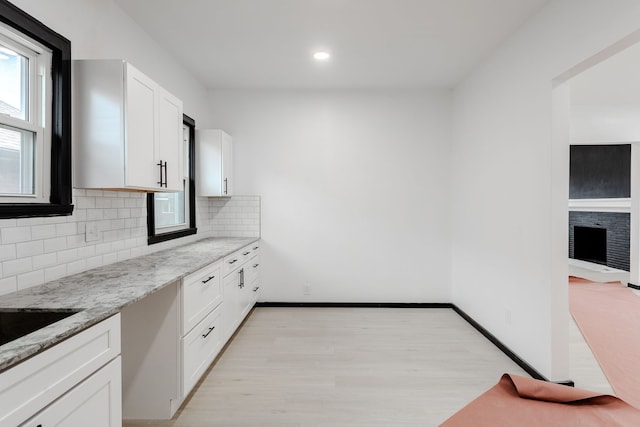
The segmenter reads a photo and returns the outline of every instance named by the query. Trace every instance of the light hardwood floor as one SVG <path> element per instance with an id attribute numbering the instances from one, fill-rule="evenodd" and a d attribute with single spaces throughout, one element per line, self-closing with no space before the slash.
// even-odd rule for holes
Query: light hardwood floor
<path id="1" fill-rule="evenodd" d="M 450 309 L 322 308 L 256 308 L 173 420 L 160 422 L 127 422 L 126 427 L 147 425 L 181 427 L 223 426 L 228 427 L 268 426 L 293 427 L 436 426 L 473 399 L 495 384 L 504 372 L 527 375 L 498 349 Z"/>

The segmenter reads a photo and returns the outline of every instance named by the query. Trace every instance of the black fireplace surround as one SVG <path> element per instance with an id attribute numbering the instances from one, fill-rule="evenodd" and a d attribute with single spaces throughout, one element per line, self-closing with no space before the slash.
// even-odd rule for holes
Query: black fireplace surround
<path id="1" fill-rule="evenodd" d="M 570 258 L 580 259 L 609 266 L 621 270 L 630 271 L 630 214 L 613 212 L 593 212 L 569 211 L 569 254 Z"/>

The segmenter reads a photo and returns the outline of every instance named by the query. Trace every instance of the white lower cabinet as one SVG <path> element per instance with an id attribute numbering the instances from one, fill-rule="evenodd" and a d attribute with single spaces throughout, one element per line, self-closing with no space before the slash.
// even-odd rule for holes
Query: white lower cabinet
<path id="1" fill-rule="evenodd" d="M 24 426 L 32 427 L 114 427 L 122 425 L 121 401 L 121 358 L 118 357 L 54 402 L 33 418 L 24 424 Z"/>
<path id="2" fill-rule="evenodd" d="M 101 426 L 110 427 L 121 426 L 120 315 L 115 315 L 71 337 L 0 374 L 0 426 L 9 426 L 46 427 L 53 426 Z"/>
<path id="3" fill-rule="evenodd" d="M 222 344 L 221 311 L 221 307 L 218 306 L 190 332 L 184 337 L 182 342 L 183 356 L 183 392 L 186 397 L 210 365 L 214 360 L 220 350 Z"/>
<path id="4" fill-rule="evenodd" d="M 125 419 L 171 419 L 256 302 L 258 284 L 259 246 L 255 243 L 241 249 L 218 261 L 204 267 L 138 302 L 124 308 L 122 312 L 123 324 L 123 414 Z"/>

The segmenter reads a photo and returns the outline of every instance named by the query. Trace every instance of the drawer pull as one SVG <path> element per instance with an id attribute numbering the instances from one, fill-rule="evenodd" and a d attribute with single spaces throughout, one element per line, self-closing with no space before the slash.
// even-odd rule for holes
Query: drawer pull
<path id="1" fill-rule="evenodd" d="M 215 328 L 215 326 L 208 328 L 208 333 L 207 331 L 204 335 L 203 333 L 202 336 L 203 338 L 207 338 L 210 334 Z"/>
<path id="2" fill-rule="evenodd" d="M 255 264 L 254 263 L 253 268 L 257 268 L 259 266 L 258 262 L 257 264 Z"/>
<path id="3" fill-rule="evenodd" d="M 253 249 L 254 251 L 259 249 L 259 246 L 255 246 L 257 247 L 253 247 Z"/>
<path id="4" fill-rule="evenodd" d="M 249 251 L 244 253 L 243 252 L 243 256 L 249 255 L 251 252 Z"/>
<path id="5" fill-rule="evenodd" d="M 258 287 L 260 286 L 256 287 L 252 290 L 255 292 L 257 292 L 258 291 L 260 287 Z"/>
<path id="6" fill-rule="evenodd" d="M 208 279 L 200 281 L 203 283 L 201 284 L 205 284 L 207 283 L 211 280 L 215 278 L 215 276 L 209 276 Z"/>
<path id="7" fill-rule="evenodd" d="M 239 260 L 236 259 L 234 259 L 228 262 L 229 264 L 233 264 Z"/>

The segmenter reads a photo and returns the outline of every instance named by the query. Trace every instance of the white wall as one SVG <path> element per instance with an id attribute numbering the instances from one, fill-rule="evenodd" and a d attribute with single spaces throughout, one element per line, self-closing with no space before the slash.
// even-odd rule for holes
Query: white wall
<path id="1" fill-rule="evenodd" d="M 552 379 L 568 379 L 568 355 L 566 262 L 562 259 L 567 252 L 568 143 L 568 113 L 563 117 L 565 137 L 559 137 L 552 112 L 552 80 L 618 41 L 640 27 L 640 3 L 635 0 L 563 0 L 551 2 L 455 89 L 453 105 L 453 301 L 533 366 Z M 563 96 L 554 95 L 561 108 L 568 109 L 568 90 L 559 88 Z"/>
<path id="2" fill-rule="evenodd" d="M 262 299 L 266 301 L 397 302 L 450 302 L 450 220 L 449 198 L 450 92 L 443 91 L 212 91 L 211 95 L 211 120 L 205 125 L 224 129 L 233 136 L 235 147 L 236 192 L 240 194 L 260 194 L 262 199 Z M 310 296 L 303 293 L 306 282 L 311 286 Z"/>
<path id="3" fill-rule="evenodd" d="M 640 65 L 640 44 L 636 44 L 594 66 L 570 80 L 571 106 L 571 143 L 578 144 L 628 143 L 640 141 Z"/>

